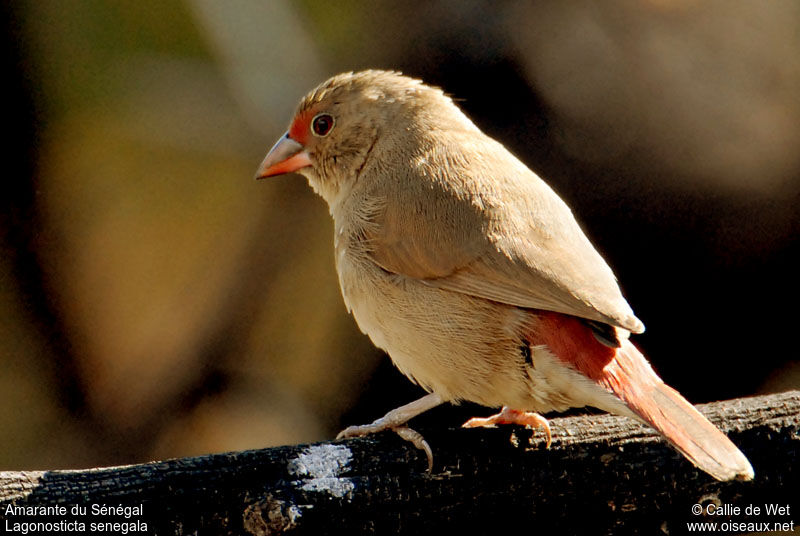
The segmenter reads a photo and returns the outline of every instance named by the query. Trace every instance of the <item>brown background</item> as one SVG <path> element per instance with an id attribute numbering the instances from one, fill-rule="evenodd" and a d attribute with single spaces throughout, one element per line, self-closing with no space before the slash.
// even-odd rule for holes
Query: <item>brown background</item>
<path id="1" fill-rule="evenodd" d="M 83 467 L 326 439 L 343 425 L 370 420 L 419 394 L 358 331 L 341 302 L 334 272 L 330 221 L 325 206 L 296 175 L 256 183 L 251 178 L 260 159 L 286 126 L 301 94 L 334 73 L 370 67 L 397 69 L 446 88 L 483 130 L 499 139 L 548 180 L 567 201 L 616 272 L 628 299 L 649 330 L 637 339 L 663 377 L 696 403 L 800 386 L 797 349 L 798 196 L 800 180 L 800 4 L 792 0 L 766 2 L 663 0 L 532 2 L 320 0 L 253 2 L 203 0 L 135 2 L 28 0 L 2 6 L 6 146 L 0 242 L 0 469 Z M 452 426 L 480 407 L 435 410 L 426 420 L 431 426 Z"/>

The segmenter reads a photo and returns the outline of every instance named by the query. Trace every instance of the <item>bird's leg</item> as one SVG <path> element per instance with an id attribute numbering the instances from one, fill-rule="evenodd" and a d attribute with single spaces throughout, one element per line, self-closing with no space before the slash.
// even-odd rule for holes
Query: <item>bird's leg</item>
<path id="1" fill-rule="evenodd" d="M 546 435 L 547 441 L 546 445 L 549 449 L 552 439 L 551 432 L 548 421 L 538 413 L 515 410 L 507 407 L 503 407 L 500 413 L 484 418 L 477 417 L 470 419 L 461 426 L 466 428 L 483 427 L 491 427 L 500 424 L 516 424 L 528 426 L 535 428 L 539 427 L 543 428 Z"/>
<path id="2" fill-rule="evenodd" d="M 419 449 L 424 451 L 428 459 L 428 472 L 431 472 L 433 464 L 433 455 L 430 447 L 421 434 L 410 428 L 405 424 L 412 418 L 430 409 L 439 405 L 444 401 L 436 393 L 431 393 L 410 403 L 390 411 L 385 415 L 370 424 L 364 425 L 351 426 L 343 430 L 337 435 L 337 439 L 365 436 L 387 430 L 392 430 L 402 438 L 412 443 Z"/>

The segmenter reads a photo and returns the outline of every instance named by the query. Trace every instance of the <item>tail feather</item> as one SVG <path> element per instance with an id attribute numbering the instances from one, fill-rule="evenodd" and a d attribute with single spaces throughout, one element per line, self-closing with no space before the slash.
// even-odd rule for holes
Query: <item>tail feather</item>
<path id="1" fill-rule="evenodd" d="M 537 315 L 529 340 L 547 346 L 561 360 L 586 376 L 622 401 L 632 412 L 659 432 L 692 463 L 719 480 L 725 481 L 735 479 L 752 480 L 754 473 L 749 461 L 733 443 L 675 390 L 663 383 L 637 348 L 626 338 L 619 339 L 619 347 L 611 347 L 596 339 L 590 326 L 580 319 L 557 313 L 543 312 Z M 617 413 L 619 408 L 607 407 L 600 400 L 589 404 Z"/>
<path id="2" fill-rule="evenodd" d="M 635 413 L 664 436 L 670 443 L 695 465 L 721 481 L 736 479 L 751 480 L 754 474 L 751 464 L 739 449 L 721 432 L 675 390 L 665 384 L 653 371 L 643 356 L 633 344 L 624 340 L 613 361 L 606 366 L 598 383 L 615 393 Z"/>

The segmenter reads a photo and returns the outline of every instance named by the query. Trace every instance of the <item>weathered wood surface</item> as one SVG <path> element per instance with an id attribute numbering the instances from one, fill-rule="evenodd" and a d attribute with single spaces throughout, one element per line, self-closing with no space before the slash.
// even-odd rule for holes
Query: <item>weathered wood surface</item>
<path id="1" fill-rule="evenodd" d="M 739 399 L 704 405 L 700 409 L 738 444 L 752 462 L 757 477 L 751 482 L 718 483 L 692 466 L 647 428 L 628 419 L 605 415 L 551 419 L 554 443 L 546 450 L 542 434 L 516 427 L 480 430 L 452 429 L 422 429 L 435 454 L 434 473 L 427 475 L 425 455 L 389 432 L 369 438 L 214 455 L 130 466 L 73 471 L 0 472 L 0 525 L 6 530 L 22 529 L 24 522 L 84 523 L 84 532 L 91 532 L 91 522 L 140 523 L 126 526 L 129 534 L 427 534 L 460 530 L 465 534 L 496 533 L 509 526 L 528 533 L 589 534 L 684 534 L 687 523 L 699 521 L 757 523 L 800 522 L 800 472 L 798 464 L 800 445 L 800 391 L 774 395 Z M 693 515 L 692 505 L 713 503 L 728 509 L 739 506 L 741 513 L 725 515 Z M 43 515 L 20 507 L 64 506 L 67 514 Z M 766 514 L 764 504 L 789 505 L 788 514 Z M 124 507 L 119 512 L 91 515 L 101 505 Z M 760 515 L 745 515 L 750 504 L 763 507 Z M 141 505 L 141 511 L 123 509 Z"/>

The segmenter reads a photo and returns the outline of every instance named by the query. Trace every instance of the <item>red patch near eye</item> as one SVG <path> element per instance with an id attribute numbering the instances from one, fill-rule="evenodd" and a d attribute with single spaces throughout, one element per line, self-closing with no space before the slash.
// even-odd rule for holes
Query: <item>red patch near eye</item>
<path id="1" fill-rule="evenodd" d="M 289 130 L 289 137 L 301 144 L 305 145 L 308 139 L 310 124 L 313 115 L 310 110 L 304 110 L 296 116 Z"/>

